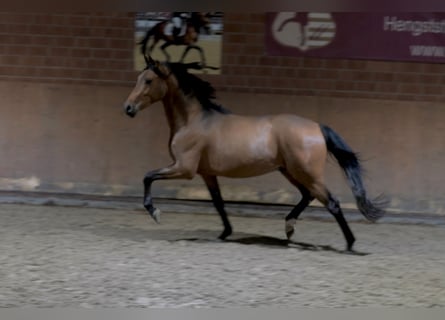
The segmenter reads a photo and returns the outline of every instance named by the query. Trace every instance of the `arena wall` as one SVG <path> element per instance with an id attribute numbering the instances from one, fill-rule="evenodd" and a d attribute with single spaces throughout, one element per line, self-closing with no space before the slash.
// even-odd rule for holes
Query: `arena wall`
<path id="1" fill-rule="evenodd" d="M 2 98 L 0 122 L 0 190 L 24 190 L 119 195 L 141 195 L 143 174 L 148 170 L 166 165 L 170 162 L 167 149 L 167 127 L 161 104 L 155 105 L 132 120 L 122 114 L 122 104 L 135 82 L 137 71 L 133 70 L 134 38 L 134 13 L 34 14 L 0 13 L 0 93 Z M 261 114 L 292 112 L 329 125 L 339 132 L 361 156 L 367 171 L 366 184 L 373 196 L 383 192 L 391 198 L 390 209 L 396 212 L 416 212 L 428 214 L 445 214 L 443 187 L 445 179 L 444 149 L 445 65 L 434 64 L 337 59 L 318 59 L 266 56 L 264 48 L 264 14 L 225 13 L 221 75 L 202 75 L 218 89 L 218 102 L 235 112 L 243 114 Z M 295 203 L 300 195 L 276 172 L 262 177 L 246 179 L 220 179 L 225 198 L 233 200 Z M 200 179 L 190 181 L 164 181 L 154 184 L 155 196 L 200 199 L 209 197 Z M 326 174 L 329 187 L 347 207 L 354 207 L 350 190 L 333 160 L 329 162 Z"/>

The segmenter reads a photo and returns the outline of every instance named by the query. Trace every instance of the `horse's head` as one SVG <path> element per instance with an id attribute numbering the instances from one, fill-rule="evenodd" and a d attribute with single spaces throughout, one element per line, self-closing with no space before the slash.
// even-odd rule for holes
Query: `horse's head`
<path id="1" fill-rule="evenodd" d="M 125 102 L 124 107 L 125 112 L 128 116 L 133 117 L 140 111 L 158 101 L 162 100 L 167 93 L 168 89 L 166 81 L 170 74 L 167 66 L 163 65 L 149 57 L 144 56 L 147 64 L 147 66 L 139 75 L 135 86 Z"/>

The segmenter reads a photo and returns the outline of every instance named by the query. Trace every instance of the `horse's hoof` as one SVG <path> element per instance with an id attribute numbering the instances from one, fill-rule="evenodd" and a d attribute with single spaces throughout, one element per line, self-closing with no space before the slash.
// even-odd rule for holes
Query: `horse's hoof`
<path id="1" fill-rule="evenodd" d="M 294 218 L 287 220 L 285 223 L 285 230 L 287 238 L 288 239 L 290 239 L 294 233 L 294 227 L 296 223 L 296 219 L 292 219 Z"/>
<path id="2" fill-rule="evenodd" d="M 353 248 L 353 246 L 351 243 L 350 245 L 348 244 L 343 252 L 347 254 L 351 254 L 352 255 L 356 254 L 356 252 Z"/>
<path id="3" fill-rule="evenodd" d="M 369 254 L 370 253 L 360 252 L 353 249 L 349 250 L 348 249 L 342 252 L 343 253 L 348 255 L 365 256 Z"/>
<path id="4" fill-rule="evenodd" d="M 155 221 L 155 222 L 159 224 L 160 222 L 161 210 L 157 208 L 155 208 L 153 212 L 150 212 L 150 214 Z"/>
<path id="5" fill-rule="evenodd" d="M 218 238 L 218 239 L 223 240 L 224 240 L 229 236 L 232 234 L 232 230 L 230 229 L 225 229 Z"/>

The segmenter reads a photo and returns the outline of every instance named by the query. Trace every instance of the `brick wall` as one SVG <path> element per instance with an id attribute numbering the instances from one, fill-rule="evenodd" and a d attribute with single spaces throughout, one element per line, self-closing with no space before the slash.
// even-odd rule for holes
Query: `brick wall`
<path id="1" fill-rule="evenodd" d="M 18 14 L 0 13 L 0 79 L 43 81 L 71 82 L 126 84 L 134 78 L 132 55 L 133 37 L 133 14 Z"/>
<path id="2" fill-rule="evenodd" d="M 335 59 L 325 59 L 282 57 L 269 57 L 264 54 L 264 14 L 226 13 L 224 23 L 223 66 L 222 75 L 206 77 L 219 89 L 231 92 L 268 93 L 317 96 L 348 97 L 399 100 L 436 101 L 445 102 L 445 65 L 435 64 Z M 0 13 L 0 80 L 15 80 L 122 85 L 130 86 L 134 83 L 136 74 L 133 70 L 133 13 L 35 14 Z"/>

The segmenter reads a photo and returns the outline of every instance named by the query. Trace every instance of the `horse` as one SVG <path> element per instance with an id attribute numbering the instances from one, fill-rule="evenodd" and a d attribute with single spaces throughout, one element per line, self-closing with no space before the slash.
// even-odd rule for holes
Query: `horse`
<path id="1" fill-rule="evenodd" d="M 206 60 L 203 49 L 195 44 L 198 40 L 201 29 L 204 29 L 209 35 L 210 31 L 209 23 L 210 24 L 209 15 L 201 12 L 192 12 L 190 18 L 186 19 L 185 33 L 176 37 L 171 34 L 167 34 L 166 29 L 170 22 L 167 20 L 159 22 L 146 32 L 145 36 L 139 43 L 141 46 L 141 51 L 143 55 L 150 55 L 158 42 L 163 39 L 165 42 L 160 48 L 164 54 L 168 62 L 172 59 L 166 49 L 166 48 L 172 45 L 186 45 L 186 47 L 179 61 L 179 62 L 183 62 L 188 52 L 192 49 L 197 50 L 200 54 L 202 64 L 206 65 Z M 152 36 L 154 38 L 152 43 L 149 47 L 147 52 L 147 43 Z"/>
<path id="2" fill-rule="evenodd" d="M 372 200 L 368 197 L 362 179 L 362 166 L 357 154 L 349 147 L 343 138 L 328 126 L 291 114 L 283 114 L 259 116 L 246 116 L 235 114 L 215 102 L 215 90 L 210 83 L 189 72 L 188 69 L 200 69 L 204 67 L 197 62 L 191 63 L 161 63 L 145 55 L 146 67 L 138 76 L 135 86 L 124 103 L 124 113 L 130 117 L 135 117 L 137 113 L 158 101 L 162 101 L 170 131 L 168 146 L 173 163 L 163 168 L 147 172 L 143 179 L 144 190 L 143 205 L 154 220 L 159 223 L 161 211 L 154 207 L 151 189 L 153 181 L 164 179 L 191 179 L 197 175 L 201 176 L 207 187 L 214 205 L 221 218 L 224 229 L 218 238 L 223 240 L 232 234 L 232 227 L 225 209 L 217 178 L 218 176 L 241 178 L 257 176 L 277 170 L 293 185 L 299 190 L 302 196 L 298 203 L 285 218 L 285 232 L 288 239 L 293 235 L 297 218 L 306 207 L 315 199 L 319 200 L 334 217 L 342 231 L 346 242 L 346 251 L 352 251 L 355 238 L 345 219 L 339 202 L 326 187 L 323 176 L 328 152 L 334 157 L 344 172 L 356 201 L 359 211 L 370 221 L 376 221 L 385 214 L 384 203 L 377 198 Z"/>

